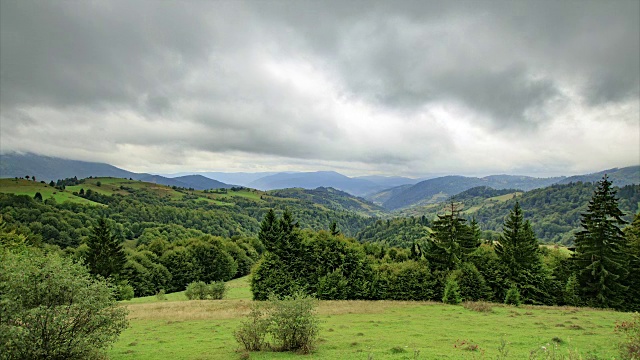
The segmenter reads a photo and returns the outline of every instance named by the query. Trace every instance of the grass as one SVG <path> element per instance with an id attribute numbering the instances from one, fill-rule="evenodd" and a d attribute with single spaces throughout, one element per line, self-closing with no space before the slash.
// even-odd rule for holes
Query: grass
<path id="1" fill-rule="evenodd" d="M 32 197 L 38 192 L 40 192 L 44 200 L 54 198 L 56 202 L 61 203 L 68 201 L 76 203 L 102 206 L 102 205 L 86 199 L 73 195 L 71 190 L 62 191 L 53 187 L 51 187 L 47 184 L 43 184 L 39 182 L 30 181 L 23 179 L 0 179 L 0 192 L 5 193 L 11 193 L 17 195 L 26 195 Z"/>
<path id="2" fill-rule="evenodd" d="M 317 312 L 322 323 L 317 351 L 310 355 L 264 352 L 250 354 L 250 359 L 413 359 L 416 353 L 419 359 L 496 359 L 502 338 L 506 340 L 510 359 L 528 359 L 530 352 L 548 344 L 557 345 L 559 354 L 567 355 L 577 349 L 584 357 L 589 353 L 608 359 L 616 357 L 618 337 L 614 333 L 615 322 L 630 318 L 630 314 L 582 308 L 525 306 L 516 308 L 492 303 L 492 312 L 479 312 L 459 306 L 430 302 L 378 301 L 321 301 Z M 187 301 L 183 293 L 167 294 L 168 301 L 158 301 L 154 296 L 122 303 L 130 309 L 131 327 L 123 333 L 109 354 L 112 359 L 156 359 L 160 358 L 183 359 L 240 359 L 240 354 L 233 333 L 249 310 L 251 303 L 247 277 L 228 282 L 229 291 L 225 300 Z M 459 344 L 474 344 L 473 349 Z"/>

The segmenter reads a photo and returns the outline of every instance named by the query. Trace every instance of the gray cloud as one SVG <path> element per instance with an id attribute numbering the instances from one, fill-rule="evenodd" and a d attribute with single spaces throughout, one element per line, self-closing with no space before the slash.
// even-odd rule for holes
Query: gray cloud
<path id="1" fill-rule="evenodd" d="M 76 153 L 126 165 L 132 161 L 126 152 L 133 148 L 142 159 L 133 166 L 166 160 L 178 164 L 181 157 L 202 165 L 208 156 L 231 155 L 238 161 L 279 164 L 349 167 L 363 171 L 423 172 L 472 169 L 521 170 L 525 161 L 544 169 L 545 161 L 582 168 L 619 159 L 624 164 L 640 160 L 615 150 L 590 160 L 572 149 L 588 148 L 587 140 L 574 139 L 561 145 L 557 134 L 568 129 L 594 127 L 594 122 L 625 122 L 608 135 L 622 144 L 638 148 L 637 123 L 640 93 L 640 4 L 636 1 L 599 2 L 407 1 L 300 2 L 222 1 L 157 2 L 153 1 L 75 2 L 4 1 L 0 3 L 0 150 L 28 150 L 56 155 Z M 523 151 L 506 154 L 514 135 L 532 140 Z M 560 158 L 539 149 L 555 149 Z"/>

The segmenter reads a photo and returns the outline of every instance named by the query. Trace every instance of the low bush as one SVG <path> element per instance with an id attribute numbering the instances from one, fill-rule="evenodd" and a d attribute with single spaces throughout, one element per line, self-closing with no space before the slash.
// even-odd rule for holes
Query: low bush
<path id="1" fill-rule="evenodd" d="M 469 310 L 486 313 L 489 312 L 493 312 L 491 303 L 487 302 L 483 302 L 481 301 L 479 302 L 465 302 L 463 303 L 463 307 Z"/>
<path id="2" fill-rule="evenodd" d="M 223 299 L 227 291 L 226 285 L 223 281 L 217 282 L 213 282 L 207 285 L 204 281 L 198 281 L 188 284 L 185 292 L 185 296 L 190 300 L 202 300 L 211 299 L 216 300 Z"/>
<path id="3" fill-rule="evenodd" d="M 94 278 L 83 265 L 55 254 L 44 255 L 38 252 L 28 251 L 22 254 L 4 253 L 0 252 L 0 359 L 87 359 L 104 358 L 104 351 L 116 341 L 119 335 L 128 325 L 126 308 L 117 305 L 114 295 L 114 287 L 105 280 Z"/>
<path id="4" fill-rule="evenodd" d="M 208 285 L 208 295 L 210 298 L 214 300 L 218 300 L 223 299 L 227 291 L 227 288 L 225 283 L 221 281 L 217 282 L 212 282 L 212 283 Z"/>
<path id="5" fill-rule="evenodd" d="M 309 353 L 313 350 L 319 331 L 319 321 L 315 313 L 317 305 L 317 300 L 298 293 L 294 295 L 280 299 L 271 297 L 267 301 L 253 303 L 248 319 L 242 322 L 234 334 L 237 341 L 248 351 L 274 350 L 279 351 L 294 351 L 302 353 Z M 272 342 L 266 340 L 271 338 Z"/>
<path id="6" fill-rule="evenodd" d="M 208 292 L 208 288 L 206 283 L 202 281 L 192 282 L 192 283 L 188 284 L 185 292 L 185 296 L 190 300 L 203 300 L 207 298 Z"/>
<path id="7" fill-rule="evenodd" d="M 134 288 L 128 282 L 124 281 L 117 284 L 116 291 L 117 300 L 121 301 L 124 300 L 131 300 L 134 296 Z"/>
<path id="8" fill-rule="evenodd" d="M 505 304 L 519 306 L 521 303 L 521 298 L 520 293 L 517 288 L 518 287 L 512 286 L 507 292 L 505 298 Z"/>
<path id="9" fill-rule="evenodd" d="M 254 302 L 251 307 L 251 311 L 247 319 L 243 321 L 238 329 L 234 333 L 236 340 L 243 346 L 246 351 L 254 351 L 267 350 L 268 344 L 265 339 L 269 330 L 269 321 L 264 304 L 259 302 Z"/>
<path id="10" fill-rule="evenodd" d="M 447 279 L 442 300 L 444 303 L 456 305 L 461 303 L 462 299 L 458 282 L 456 281 L 454 277 L 450 276 Z"/>
<path id="11" fill-rule="evenodd" d="M 619 345 L 621 359 L 626 360 L 635 360 L 640 359 L 640 314 L 635 313 L 632 320 L 616 324 L 615 328 L 616 332 L 624 335 L 625 339 Z"/>
<path id="12" fill-rule="evenodd" d="M 164 289 L 161 289 L 156 295 L 157 300 L 163 301 L 167 300 L 166 294 Z"/>
<path id="13" fill-rule="evenodd" d="M 314 346 L 318 334 L 319 324 L 317 317 L 314 313 L 317 303 L 315 299 L 297 294 L 293 296 L 282 299 L 270 299 L 269 301 L 271 310 L 270 315 L 271 329 L 271 333 L 276 344 L 275 348 L 282 351 L 298 351 L 302 353 L 310 353 Z"/>

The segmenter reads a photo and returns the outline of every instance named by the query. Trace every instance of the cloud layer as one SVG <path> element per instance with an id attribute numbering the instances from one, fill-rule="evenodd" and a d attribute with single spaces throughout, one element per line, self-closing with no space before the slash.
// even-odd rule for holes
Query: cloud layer
<path id="1" fill-rule="evenodd" d="M 0 2 L 0 151 L 26 151 L 85 160 L 104 161 L 132 170 L 162 172 L 206 170 L 237 171 L 334 169 L 349 174 L 379 173 L 417 176 L 430 173 L 490 173 L 565 174 L 640 163 L 640 4 L 636 1 L 594 2 L 435 2 L 415 1 L 393 2 L 214 1 L 172 2 L 141 1 L 89 2 L 8 2 Z"/>

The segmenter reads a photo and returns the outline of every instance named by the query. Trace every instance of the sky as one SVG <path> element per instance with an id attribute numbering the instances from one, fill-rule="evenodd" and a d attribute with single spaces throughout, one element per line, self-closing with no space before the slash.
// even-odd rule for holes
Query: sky
<path id="1" fill-rule="evenodd" d="M 485 175 L 502 173 L 540 176 L 569 175 L 640 164 L 640 1 L 587 1 L 328 1 L 239 1 L 30 1 L 4 0 L 0 2 L 0 151 L 33 153 L 79 160 L 105 162 L 131 171 L 162 173 L 198 171 L 301 171 L 334 170 L 347 175 L 399 175 L 417 177 L 433 174 Z"/>

